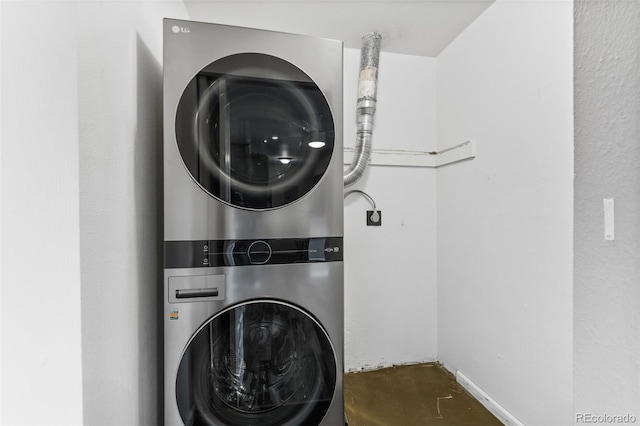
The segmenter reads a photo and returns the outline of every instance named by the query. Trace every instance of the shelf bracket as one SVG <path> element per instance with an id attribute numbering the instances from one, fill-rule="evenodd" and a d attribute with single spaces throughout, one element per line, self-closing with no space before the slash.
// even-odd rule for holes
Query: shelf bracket
<path id="1" fill-rule="evenodd" d="M 369 165 L 376 166 L 418 167 L 434 168 L 470 159 L 475 158 L 476 154 L 476 146 L 475 141 L 466 141 L 457 145 L 437 151 L 428 152 L 424 151 L 394 150 L 382 149 L 372 150 L 369 162 Z M 344 165 L 350 165 L 354 153 L 354 148 L 344 148 Z"/>

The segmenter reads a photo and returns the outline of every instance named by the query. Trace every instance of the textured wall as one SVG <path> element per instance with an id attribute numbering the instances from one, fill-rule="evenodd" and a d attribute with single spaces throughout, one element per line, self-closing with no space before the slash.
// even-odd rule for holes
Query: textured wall
<path id="1" fill-rule="evenodd" d="M 574 352 L 575 413 L 622 415 L 629 413 L 640 419 L 640 159 L 640 1 L 583 1 L 575 2 L 575 226 L 574 231 L 575 263 L 574 313 L 575 329 Z M 604 241 L 603 198 L 615 198 L 615 241 Z"/>

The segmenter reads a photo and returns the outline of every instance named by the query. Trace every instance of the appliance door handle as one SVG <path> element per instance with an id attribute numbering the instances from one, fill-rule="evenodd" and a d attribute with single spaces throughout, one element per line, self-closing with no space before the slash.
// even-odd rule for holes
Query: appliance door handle
<path id="1" fill-rule="evenodd" d="M 176 299 L 195 298 L 213 297 L 217 297 L 219 294 L 218 288 L 202 288 L 200 289 L 176 289 L 175 294 Z"/>

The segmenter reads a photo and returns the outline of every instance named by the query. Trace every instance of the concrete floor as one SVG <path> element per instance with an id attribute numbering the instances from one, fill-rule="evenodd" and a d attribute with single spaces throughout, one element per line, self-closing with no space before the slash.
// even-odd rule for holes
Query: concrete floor
<path id="1" fill-rule="evenodd" d="M 503 424 L 456 382 L 454 377 L 437 363 L 428 363 L 408 366 L 399 366 L 366 372 L 349 373 L 345 375 L 345 410 L 349 426 L 415 426 L 419 425 L 462 426 L 499 426 Z"/>

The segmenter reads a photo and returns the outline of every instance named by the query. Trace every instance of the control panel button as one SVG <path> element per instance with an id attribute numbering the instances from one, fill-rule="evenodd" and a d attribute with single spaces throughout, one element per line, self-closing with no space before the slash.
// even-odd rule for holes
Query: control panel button
<path id="1" fill-rule="evenodd" d="M 270 245 L 266 242 L 262 240 L 258 240 L 251 243 L 247 250 L 247 254 L 249 258 L 250 264 L 264 264 L 268 262 L 271 257 L 272 253 L 272 249 Z"/>

